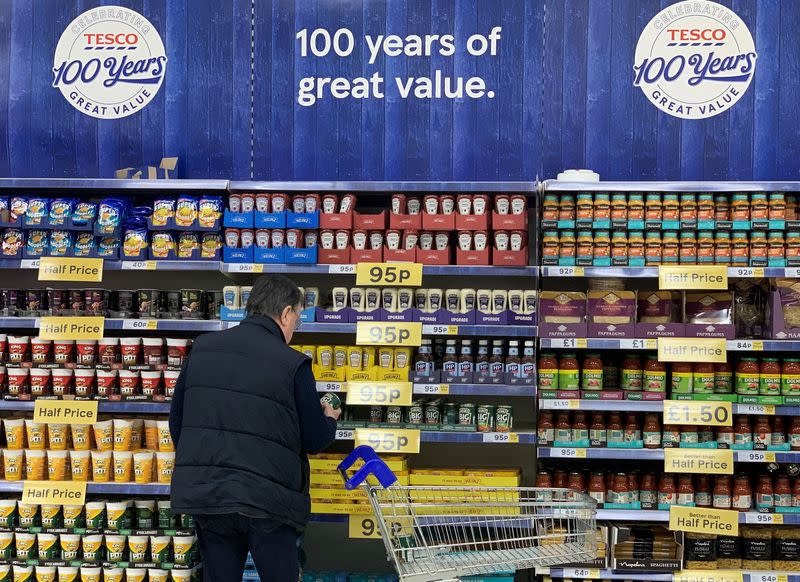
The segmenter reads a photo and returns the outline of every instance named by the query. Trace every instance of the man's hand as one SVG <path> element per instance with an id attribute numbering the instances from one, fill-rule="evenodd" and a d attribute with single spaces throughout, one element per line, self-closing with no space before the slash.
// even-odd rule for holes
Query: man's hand
<path id="1" fill-rule="evenodd" d="M 342 412 L 342 408 L 334 409 L 330 404 L 326 403 L 321 403 L 323 410 L 323 414 L 327 417 L 333 418 L 334 420 L 338 420 Z"/>

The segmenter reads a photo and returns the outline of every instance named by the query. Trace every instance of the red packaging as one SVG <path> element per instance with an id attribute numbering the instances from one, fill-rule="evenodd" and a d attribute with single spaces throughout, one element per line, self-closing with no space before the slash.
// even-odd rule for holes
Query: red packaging
<path id="1" fill-rule="evenodd" d="M 32 368 L 29 375 L 30 391 L 33 396 L 41 396 L 48 395 L 50 391 L 51 370 L 44 368 Z"/>
<path id="2" fill-rule="evenodd" d="M 270 248 L 270 239 L 271 235 L 270 230 L 266 229 L 259 229 L 255 231 L 255 243 L 257 248 L 266 249 Z"/>
<path id="3" fill-rule="evenodd" d="M 363 250 L 367 249 L 368 235 L 367 231 L 363 230 L 353 230 L 352 236 L 353 248 L 357 250 Z"/>
<path id="4" fill-rule="evenodd" d="M 512 195 L 510 200 L 511 214 L 516 215 L 521 215 L 525 213 L 527 209 L 527 200 L 524 195 L 516 194 L 517 195 Z"/>
<path id="5" fill-rule="evenodd" d="M 255 197 L 255 208 L 257 212 L 264 213 L 270 213 L 270 195 L 267 193 L 257 193 Z"/>
<path id="6" fill-rule="evenodd" d="M 451 195 L 443 195 L 440 199 L 440 203 L 441 213 L 445 215 L 449 215 L 455 213 L 455 198 Z"/>
<path id="7" fill-rule="evenodd" d="M 22 395 L 29 394 L 29 368 L 7 368 L 6 372 L 8 379 L 8 393 L 12 395 Z"/>
<path id="8" fill-rule="evenodd" d="M 312 213 L 316 212 L 319 208 L 320 204 L 320 196 L 314 193 L 306 194 L 305 203 L 305 213 Z"/>
<path id="9" fill-rule="evenodd" d="M 296 213 L 304 213 L 305 211 L 306 199 L 305 195 L 301 194 L 297 194 L 292 197 L 292 211 Z"/>
<path id="10" fill-rule="evenodd" d="M 458 233 L 458 248 L 463 251 L 468 251 L 472 250 L 473 242 L 473 234 L 469 231 L 462 231 Z"/>
<path id="11" fill-rule="evenodd" d="M 53 394 L 59 396 L 67 395 L 72 393 L 73 370 L 69 369 L 53 369 L 51 377 L 52 389 Z"/>
<path id="12" fill-rule="evenodd" d="M 435 232 L 434 245 L 436 250 L 440 251 L 447 250 L 449 243 L 449 232 Z"/>
<path id="13" fill-rule="evenodd" d="M 335 234 L 335 248 L 341 250 L 348 248 L 350 240 L 350 232 L 346 230 L 337 230 Z"/>
<path id="14" fill-rule="evenodd" d="M 112 365 L 118 363 L 120 360 L 120 355 L 119 338 L 104 338 L 98 341 L 98 355 L 97 359 L 100 365 Z"/>
<path id="15" fill-rule="evenodd" d="M 95 390 L 95 370 L 91 369 L 76 369 L 74 372 L 74 378 L 75 396 L 91 396 Z"/>
<path id="16" fill-rule="evenodd" d="M 37 338 L 31 338 L 31 361 L 35 364 L 45 364 L 51 361 L 52 340 L 44 340 Z"/>
<path id="17" fill-rule="evenodd" d="M 240 234 L 241 248 L 244 249 L 252 247 L 254 243 L 255 238 L 255 234 L 253 230 L 245 229 L 241 229 Z"/>
<path id="18" fill-rule="evenodd" d="M 497 195 L 495 198 L 495 210 L 497 214 L 501 215 L 505 215 L 510 214 L 510 197 L 506 195 Z"/>
<path id="19" fill-rule="evenodd" d="M 385 237 L 386 243 L 386 248 L 393 250 L 399 250 L 401 243 L 401 232 L 398 230 L 388 230 Z"/>
<path id="20" fill-rule="evenodd" d="M 425 214 L 434 215 L 439 213 L 439 196 L 435 195 L 426 195 L 423 199 L 424 210 Z"/>
<path id="21" fill-rule="evenodd" d="M 237 213 L 241 212 L 241 195 L 234 193 L 229 195 L 228 204 L 229 210 L 232 212 Z"/>
<path id="22" fill-rule="evenodd" d="M 321 206 L 321 212 L 324 214 L 332 214 L 336 213 L 337 207 L 338 197 L 333 194 L 327 194 L 322 197 Z"/>
<path id="23" fill-rule="evenodd" d="M 76 340 L 76 363 L 80 365 L 94 366 L 97 360 L 97 343 L 93 340 Z"/>
<path id="24" fill-rule="evenodd" d="M 174 395 L 174 391 L 179 375 L 179 371 L 172 371 L 168 370 L 164 372 L 164 386 L 165 396 L 170 398 Z"/>
<path id="25" fill-rule="evenodd" d="M 488 233 L 485 231 L 475 231 L 473 234 L 473 246 L 476 251 L 481 251 L 485 250 L 488 246 Z"/>
<path id="26" fill-rule="evenodd" d="M 167 338 L 166 341 L 168 353 L 168 365 L 174 367 L 182 367 L 189 350 L 190 340 L 179 338 L 180 339 Z"/>
<path id="27" fill-rule="evenodd" d="M 464 216 L 473 214 L 472 213 L 473 197 L 470 195 L 458 195 L 456 201 L 458 212 L 458 214 Z"/>
<path id="28" fill-rule="evenodd" d="M 119 372 L 119 380 L 120 394 L 127 396 L 131 395 L 135 395 L 139 393 L 140 379 L 139 371 L 121 370 Z"/>
<path id="29" fill-rule="evenodd" d="M 252 212 L 255 208 L 255 194 L 251 193 L 241 193 L 241 212 L 245 213 Z"/>
<path id="30" fill-rule="evenodd" d="M 109 371 L 103 370 L 96 370 L 96 393 L 101 396 L 109 396 L 118 393 L 117 384 L 118 386 L 118 379 L 117 372 L 114 370 Z M 77 392 L 77 381 L 76 383 L 76 394 Z"/>
<path id="31" fill-rule="evenodd" d="M 276 229 L 271 231 L 270 235 L 271 237 L 271 244 L 272 248 L 283 248 L 285 243 L 285 232 L 281 229 Z"/>
<path id="32" fill-rule="evenodd" d="M 487 214 L 489 203 L 489 196 L 485 194 L 478 194 L 473 197 L 472 205 L 473 215 L 483 215 Z"/>
<path id="33" fill-rule="evenodd" d="M 7 346 L 7 338 L 6 334 L 0 334 L 0 363 L 5 362 L 6 358 Z"/>
<path id="34" fill-rule="evenodd" d="M 382 248 L 384 240 L 383 233 L 379 231 L 370 232 L 369 238 L 370 242 L 370 250 L 378 250 Z"/>
<path id="35" fill-rule="evenodd" d="M 356 200 L 354 194 L 346 194 L 341 198 L 339 212 L 342 213 L 347 213 L 353 211 L 355 206 Z"/>
<path id="36" fill-rule="evenodd" d="M 419 236 L 419 248 L 422 250 L 432 250 L 433 246 L 434 238 L 433 233 L 426 231 L 422 231 Z"/>
<path id="37" fill-rule="evenodd" d="M 522 250 L 525 245 L 527 241 L 527 232 L 519 230 L 511 231 L 509 239 L 509 249 L 512 251 L 518 251 Z"/>
<path id="38" fill-rule="evenodd" d="M 4 387 L 6 383 L 6 368 L 2 365 L 0 365 L 0 388 Z"/>
<path id="39" fill-rule="evenodd" d="M 271 195 L 272 208 L 272 212 L 275 213 L 282 212 L 288 209 L 289 201 L 289 196 L 283 193 L 276 193 Z"/>
<path id="40" fill-rule="evenodd" d="M 290 228 L 285 230 L 285 243 L 288 248 L 301 248 L 302 237 L 302 233 L 300 229 Z"/>
<path id="41" fill-rule="evenodd" d="M 422 203 L 418 197 L 412 197 L 407 199 L 407 211 L 409 215 L 418 215 L 422 213 Z"/>
<path id="42" fill-rule="evenodd" d="M 141 386 L 142 394 L 149 396 L 153 396 L 160 393 L 161 379 L 161 371 L 141 371 Z"/>
<path id="43" fill-rule="evenodd" d="M 335 245 L 335 236 L 334 231 L 330 230 L 321 230 L 320 233 L 320 245 L 321 249 L 328 250 L 333 250 Z"/>
<path id="44" fill-rule="evenodd" d="M 8 336 L 8 362 L 17 364 L 28 361 L 28 357 L 30 342 L 30 336 Z"/>
<path id="45" fill-rule="evenodd" d="M 392 214 L 406 214 L 407 204 L 407 198 L 405 194 L 399 193 L 397 194 L 393 194 L 391 198 L 391 210 Z"/>
<path id="46" fill-rule="evenodd" d="M 57 364 L 63 364 L 71 362 L 75 344 L 74 340 L 55 340 L 53 344 L 53 361 Z"/>
<path id="47" fill-rule="evenodd" d="M 406 230 L 403 234 L 402 248 L 406 250 L 414 249 L 418 246 L 419 240 L 419 232 L 415 230 Z"/>
<path id="48" fill-rule="evenodd" d="M 156 366 L 164 364 L 166 361 L 164 354 L 164 343 L 162 338 L 142 338 L 143 348 L 143 363 L 152 366 Z"/>
<path id="49" fill-rule="evenodd" d="M 494 236 L 494 248 L 501 251 L 505 251 L 509 249 L 509 239 L 510 237 L 508 231 L 495 231 Z"/>
<path id="50" fill-rule="evenodd" d="M 225 245 L 229 248 L 240 248 L 240 233 L 239 229 L 233 228 L 226 228 L 224 231 Z"/>
<path id="51" fill-rule="evenodd" d="M 120 347 L 121 361 L 124 366 L 130 366 L 139 364 L 142 344 L 141 343 L 141 338 L 119 338 Z"/>

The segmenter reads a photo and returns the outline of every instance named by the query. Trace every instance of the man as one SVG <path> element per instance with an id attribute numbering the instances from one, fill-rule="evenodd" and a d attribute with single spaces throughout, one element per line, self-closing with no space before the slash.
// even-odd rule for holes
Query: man
<path id="1" fill-rule="evenodd" d="M 341 412 L 320 403 L 309 358 L 288 346 L 299 321 L 303 298 L 296 284 L 281 275 L 263 275 L 256 281 L 246 306 L 247 316 L 240 325 L 228 330 L 199 336 L 177 382 L 170 412 L 170 428 L 177 452 L 171 490 L 171 511 L 195 516 L 205 577 L 212 582 L 241 582 L 248 549 L 252 554 L 262 581 L 295 582 L 298 578 L 298 538 L 308 520 L 310 511 L 308 454 L 322 451 L 335 440 L 336 422 Z"/>

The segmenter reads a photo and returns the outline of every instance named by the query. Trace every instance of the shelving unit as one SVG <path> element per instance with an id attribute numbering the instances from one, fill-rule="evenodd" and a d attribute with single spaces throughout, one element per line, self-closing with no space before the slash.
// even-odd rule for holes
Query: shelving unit
<path id="1" fill-rule="evenodd" d="M 447 431 L 431 431 L 421 430 L 420 435 L 421 442 L 426 443 L 482 444 L 509 444 L 532 445 L 536 444 L 536 432 L 469 432 Z M 356 429 L 338 429 L 336 439 L 347 441 L 354 440 Z"/>

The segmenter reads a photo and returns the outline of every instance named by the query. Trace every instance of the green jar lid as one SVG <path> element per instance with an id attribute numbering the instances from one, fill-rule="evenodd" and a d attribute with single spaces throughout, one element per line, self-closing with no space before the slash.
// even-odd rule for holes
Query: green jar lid
<path id="1" fill-rule="evenodd" d="M 775 192 L 777 193 L 772 193 L 769 195 L 769 199 L 772 200 L 785 200 L 785 196 L 783 193 L 779 193 Z"/>
<path id="2" fill-rule="evenodd" d="M 625 232 L 615 231 L 612 236 L 612 239 L 620 238 L 628 240 L 627 239 L 627 235 Z"/>
<path id="3" fill-rule="evenodd" d="M 592 231 L 590 230 L 582 230 L 577 232 L 579 237 L 584 236 L 584 237 L 589 236 L 587 237 L 592 237 Z"/>
<path id="4" fill-rule="evenodd" d="M 753 193 L 751 196 L 751 200 L 755 201 L 756 200 L 762 201 L 767 199 L 767 195 L 764 193 Z"/>
<path id="5" fill-rule="evenodd" d="M 734 194 L 733 196 L 733 200 L 749 200 L 749 198 L 747 194 L 743 194 L 739 193 L 740 194 Z"/>
<path id="6" fill-rule="evenodd" d="M 704 193 L 699 195 L 699 200 L 713 200 L 713 195 L 709 193 Z"/>
<path id="7" fill-rule="evenodd" d="M 610 236 L 610 231 L 606 230 L 598 230 L 595 232 L 595 236 L 599 236 L 608 237 Z"/>
<path id="8" fill-rule="evenodd" d="M 628 198 L 629 202 L 632 201 L 643 201 L 644 199 L 642 194 L 638 193 L 632 193 L 628 195 Z"/>
<path id="9" fill-rule="evenodd" d="M 646 197 L 647 200 L 661 200 L 661 194 L 657 193 L 648 193 Z"/>
<path id="10" fill-rule="evenodd" d="M 646 238 L 648 239 L 661 240 L 661 237 L 659 232 L 648 232 Z"/>
<path id="11" fill-rule="evenodd" d="M 690 239 L 688 238 L 694 239 L 695 237 L 693 233 L 691 232 L 681 232 L 680 238 L 683 239 Z"/>
<path id="12" fill-rule="evenodd" d="M 609 200 L 610 198 L 609 194 L 607 193 L 596 193 L 595 196 L 595 200 L 601 199 L 602 200 Z"/>
<path id="13" fill-rule="evenodd" d="M 716 238 L 717 240 L 722 239 L 726 239 L 730 240 L 730 234 L 729 232 L 721 231 L 717 231 L 716 234 Z"/>
<path id="14" fill-rule="evenodd" d="M 668 193 L 663 196 L 664 201 L 671 200 L 677 201 L 678 199 L 678 194 L 670 193 Z"/>
<path id="15" fill-rule="evenodd" d="M 713 237 L 713 231 L 708 230 L 698 231 L 698 236 L 701 237 Z"/>
<path id="16" fill-rule="evenodd" d="M 558 236 L 558 232 L 556 231 L 551 231 L 544 231 L 543 236 L 547 237 L 549 236 L 556 237 Z"/>
<path id="17" fill-rule="evenodd" d="M 577 195 L 578 200 L 584 200 L 588 199 L 591 200 L 592 198 L 592 194 L 588 193 L 583 193 Z"/>
<path id="18" fill-rule="evenodd" d="M 616 193 L 611 196 L 612 201 L 627 201 L 627 197 L 625 194 L 621 193 Z"/>

